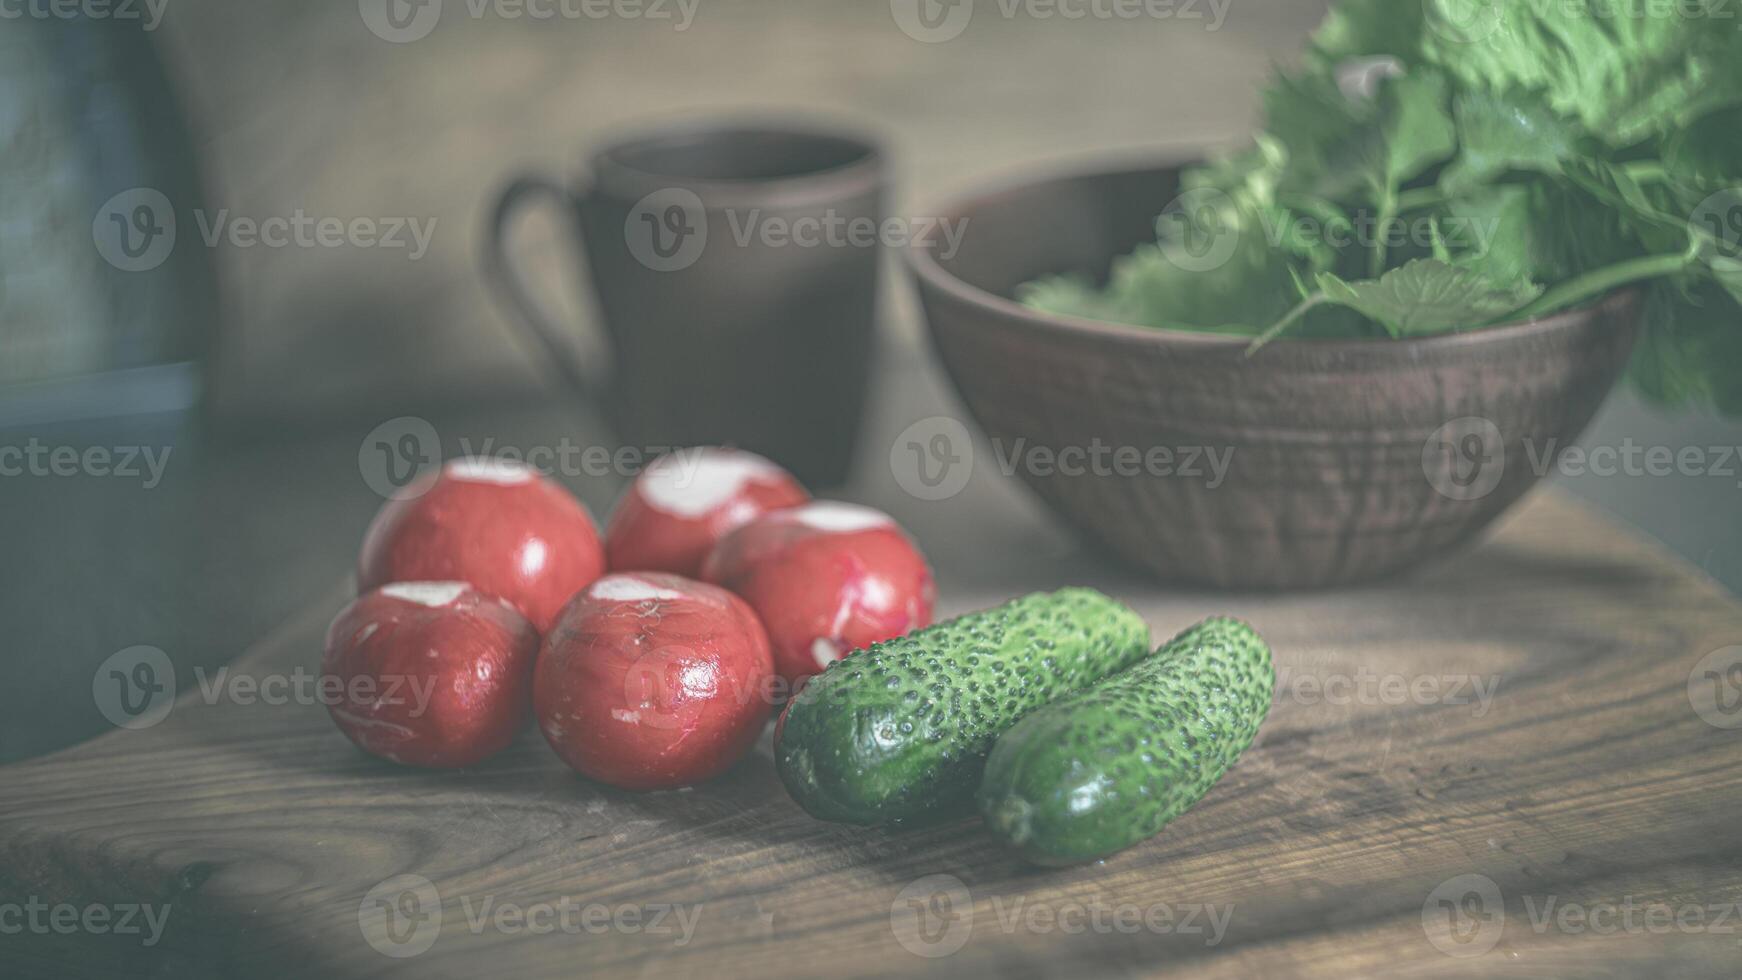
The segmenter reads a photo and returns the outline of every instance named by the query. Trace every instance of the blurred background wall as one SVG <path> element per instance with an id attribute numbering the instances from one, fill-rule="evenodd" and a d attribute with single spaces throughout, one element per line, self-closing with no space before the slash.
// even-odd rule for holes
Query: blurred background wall
<path id="1" fill-rule="evenodd" d="M 1287 57 L 1323 12 L 1322 2 L 1233 0 L 1217 30 L 1203 0 L 1204 21 L 1043 21 L 982 17 L 949 43 L 918 43 L 898 29 L 884 0 L 696 0 L 691 23 L 667 0 L 669 18 L 552 19 L 472 17 L 467 0 L 448 0 L 437 23 L 423 39 L 395 45 L 370 33 L 353 2 L 224 4 L 205 0 L 172 0 L 165 23 L 217 183 L 214 197 L 239 212 L 404 216 L 437 222 L 428 256 L 409 264 L 403 254 L 263 248 L 225 255 L 237 326 L 224 360 L 223 410 L 247 417 L 307 417 L 313 407 L 339 412 L 400 407 L 407 398 L 438 400 L 543 382 L 535 352 L 492 306 L 474 274 L 475 248 L 492 194 L 506 174 L 523 166 L 561 175 L 577 172 L 589 147 L 647 120 L 739 112 L 788 112 L 850 117 L 884 133 L 894 147 L 900 179 L 894 213 L 907 215 L 986 173 L 1115 148 L 1226 143 L 1242 137 L 1252 117 L 1251 96 L 1274 60 Z M 556 279 L 574 260 L 533 228 L 526 242 Z M 897 315 L 891 339 L 917 344 L 917 319 Z"/>
<path id="2" fill-rule="evenodd" d="M 942 195 L 988 175 L 1118 151 L 1198 148 L 1239 142 L 1253 123 L 1253 96 L 1275 62 L 1287 60 L 1324 11 L 1322 0 L 1197 0 L 1172 19 L 1080 20 L 980 17 L 951 41 L 927 44 L 901 31 L 885 0 L 624 0 L 615 16 L 536 19 L 559 0 L 457 0 L 398 8 L 412 26 L 383 31 L 379 0 L 158 0 L 162 21 L 149 35 L 183 104 L 208 216 L 369 218 L 421 227 L 428 245 L 388 249 L 204 245 L 201 228 L 179 228 L 180 241 L 211 264 L 221 307 L 200 343 L 211 427 L 169 410 L 48 423 L 53 413 L 10 427 L 0 441 L 154 445 L 174 449 L 156 485 L 110 479 L 0 479 L 0 613 L 6 625 L 0 653 L 13 682 L 0 686 L 0 761 L 38 754 L 103 729 L 89 697 L 94 666 L 121 648 L 147 643 L 169 652 L 186 687 L 193 669 L 224 663 L 284 617 L 330 590 L 349 569 L 357 539 L 381 499 L 358 478 L 358 445 L 371 428 L 396 415 L 427 417 L 446 433 L 511 434 L 524 446 L 586 431 L 588 413 L 567 403 L 539 353 L 492 302 L 476 272 L 477 246 L 493 193 L 517 169 L 574 174 L 588 149 L 627 126 L 665 119 L 740 111 L 846 117 L 883 134 L 895 154 L 898 188 L 891 213 L 919 217 Z M 1742 588 L 1738 480 L 1587 478 L 1558 482 L 1656 535 L 1733 588 Z M 1618 394 L 1586 441 L 1594 445 L 1742 445 L 1742 426 L 1710 418 L 1662 416 Z M 879 356 L 887 379 L 939 390 L 905 281 L 890 278 Z M 532 220 L 521 238 L 527 261 L 572 305 L 578 343 L 589 344 L 591 311 L 572 283 L 576 261 L 549 220 Z M 78 212 L 65 220 L 71 254 L 89 262 L 89 220 Z M 615 486 L 574 487 L 602 517 Z M 37 293 L 76 311 L 91 298 L 66 287 Z M 909 396 L 892 381 L 878 391 L 884 406 Z M 1034 524 L 1052 522 L 1037 505 L 1013 503 Z M 0 38 L 18 42 L 22 22 L 0 20 Z"/>

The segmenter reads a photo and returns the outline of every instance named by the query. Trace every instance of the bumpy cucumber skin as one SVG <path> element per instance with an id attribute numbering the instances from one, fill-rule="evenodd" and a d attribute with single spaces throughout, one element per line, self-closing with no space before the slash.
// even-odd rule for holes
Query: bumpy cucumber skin
<path id="1" fill-rule="evenodd" d="M 785 709 L 774 737 L 778 773 L 792 797 L 818 819 L 872 825 L 970 810 L 986 755 L 999 735 L 1029 711 L 1122 670 L 1145 657 L 1149 644 L 1147 624 L 1128 607 L 1091 589 L 1070 589 L 1026 596 L 996 608 L 969 614 L 856 652 L 813 677 Z"/>
<path id="2" fill-rule="evenodd" d="M 1035 864 L 1058 866 L 1095 861 L 1151 837 L 1203 797 L 1223 777 L 1254 738 L 1272 703 L 1275 679 L 1269 648 L 1251 627 L 1231 619 L 1212 619 L 1187 630 L 1141 663 L 1082 692 L 1033 712 L 999 738 L 986 766 L 977 801 L 991 834 Z"/>

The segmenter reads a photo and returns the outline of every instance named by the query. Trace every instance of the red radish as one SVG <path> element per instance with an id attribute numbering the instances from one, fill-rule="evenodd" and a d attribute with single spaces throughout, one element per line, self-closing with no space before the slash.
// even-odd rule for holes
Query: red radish
<path id="1" fill-rule="evenodd" d="M 475 764 L 508 746 L 529 715 L 531 679 L 540 642 L 536 629 L 508 604 L 459 582 L 394 583 L 354 599 L 329 626 L 322 666 L 322 696 L 338 728 L 363 751 L 407 765 L 455 769 Z"/>
<path id="2" fill-rule="evenodd" d="M 542 632 L 548 629 L 569 599 L 604 573 L 604 558 L 596 527 L 586 509 L 567 491 L 523 464 L 499 459 L 470 458 L 451 461 L 438 473 L 424 478 L 383 506 L 366 532 L 357 572 L 359 592 L 400 581 L 463 581 L 514 606 Z"/>
<path id="3" fill-rule="evenodd" d="M 573 600 L 543 644 L 534 679 L 534 708 L 542 733 L 565 762 L 582 775 L 626 789 L 644 791 L 686 786 L 720 774 L 745 754 L 758 738 L 769 715 L 773 668 L 766 634 L 748 605 L 725 590 L 668 573 L 606 575 Z"/>
<path id="4" fill-rule="evenodd" d="M 777 671 L 792 685 L 857 649 L 930 625 L 935 594 L 932 575 L 921 553 L 893 520 L 881 512 L 858 505 L 823 501 L 766 515 L 725 536 L 704 565 L 704 579 L 726 587 L 746 599 L 761 618 L 770 636 Z"/>
<path id="5" fill-rule="evenodd" d="M 682 451 L 661 458 L 638 476 L 612 514 L 606 529 L 607 564 L 612 571 L 665 571 L 693 578 L 699 576 L 702 563 L 722 535 L 769 511 L 805 503 L 811 496 L 787 471 L 757 454 L 731 449 L 708 448 Z"/>

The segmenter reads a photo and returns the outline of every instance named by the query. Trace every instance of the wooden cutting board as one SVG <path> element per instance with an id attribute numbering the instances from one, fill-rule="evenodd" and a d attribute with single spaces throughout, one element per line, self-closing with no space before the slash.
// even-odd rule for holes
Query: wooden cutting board
<path id="1" fill-rule="evenodd" d="M 814 822 L 784 795 L 765 744 L 723 779 L 688 791 L 634 796 L 571 776 L 531 730 L 506 755 L 466 774 L 407 771 L 362 756 L 334 729 L 321 705 L 246 703 L 231 681 L 314 672 L 340 588 L 237 659 L 213 704 L 197 682 L 159 725 L 115 732 L 48 758 L 0 769 L 0 928 L 5 902 L 103 906 L 117 922 L 128 903 L 152 906 L 164 928 L 159 938 L 43 928 L 0 935 L 0 974 L 188 976 L 704 976 L 1289 975 L 1734 976 L 1742 966 L 1742 726 L 1722 649 L 1742 643 L 1742 606 L 1666 552 L 1552 492 L 1538 492 L 1477 549 L 1400 582 L 1319 595 L 1242 597 L 1164 592 L 1071 558 L 1021 557 L 1000 544 L 938 558 L 946 614 L 1068 581 L 1099 586 L 1137 605 L 1161 638 L 1210 613 L 1246 616 L 1273 642 L 1280 676 L 1277 702 L 1255 746 L 1204 801 L 1155 839 L 1096 866 L 1046 872 L 1025 867 L 995 847 L 972 820 L 892 833 Z"/>

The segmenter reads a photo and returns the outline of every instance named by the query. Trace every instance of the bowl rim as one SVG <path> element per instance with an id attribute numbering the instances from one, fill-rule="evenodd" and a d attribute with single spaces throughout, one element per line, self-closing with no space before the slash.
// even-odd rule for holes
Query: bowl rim
<path id="1" fill-rule="evenodd" d="M 1130 324 L 1039 311 L 966 281 L 945 269 L 933 254 L 937 241 L 915 241 L 903 250 L 906 263 L 922 286 L 929 286 L 969 305 L 980 307 L 1034 331 L 1095 336 L 1105 339 L 1229 348 L 1248 348 L 1253 338 L 1214 333 Z M 1586 322 L 1594 312 L 1615 313 L 1638 301 L 1642 286 L 1623 286 L 1585 304 L 1530 319 L 1505 322 L 1475 329 L 1405 338 L 1276 338 L 1259 350 L 1299 348 L 1321 354 L 1382 349 L 1407 353 L 1478 345 L 1558 332 Z M 1172 151 L 1097 155 L 1075 163 L 1027 168 L 980 180 L 943 198 L 940 206 L 925 213 L 941 215 L 940 222 L 960 221 L 969 212 L 1001 198 L 1044 184 L 1154 170 L 1179 169 L 1205 161 L 1204 151 Z"/>

